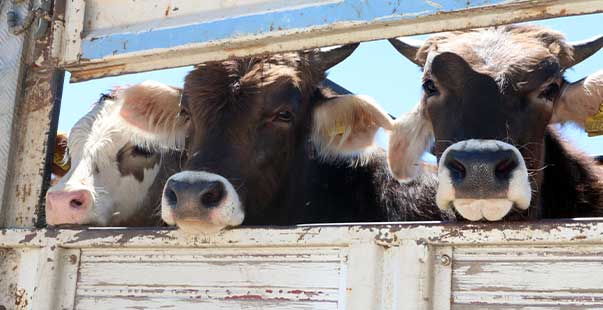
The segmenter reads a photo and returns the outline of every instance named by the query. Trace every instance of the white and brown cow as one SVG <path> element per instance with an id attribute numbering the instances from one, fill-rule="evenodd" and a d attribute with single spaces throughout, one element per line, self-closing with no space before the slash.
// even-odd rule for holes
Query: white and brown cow
<path id="1" fill-rule="evenodd" d="M 413 164 L 435 139 L 434 151 L 439 161 L 439 186 L 436 198 L 438 206 L 442 209 L 453 208 L 466 219 L 474 221 L 481 220 L 556 218 L 587 216 L 603 216 L 603 187 L 593 161 L 566 144 L 549 124 L 571 121 L 583 125 L 587 116 L 595 114 L 603 102 L 603 71 L 575 83 L 569 83 L 562 77 L 565 71 L 593 54 L 603 46 L 603 37 L 579 43 L 568 43 L 562 34 L 542 27 L 526 25 L 511 25 L 484 29 L 446 33 L 433 36 L 420 46 L 415 46 L 396 39 L 389 40 L 401 54 L 423 68 L 423 98 L 415 110 L 399 120 L 390 140 L 389 162 L 394 174 L 400 178 L 411 178 L 414 173 Z"/>
<path id="2" fill-rule="evenodd" d="M 163 184 L 179 165 L 179 155 L 156 148 L 164 143 L 173 144 L 174 135 L 155 136 L 153 146 L 140 142 L 151 140 L 144 133 L 124 122 L 118 116 L 123 105 L 134 102 L 152 102 L 163 107 L 178 107 L 182 90 L 156 82 L 148 81 L 137 85 L 116 90 L 110 95 L 103 95 L 93 109 L 78 121 L 71 130 L 68 142 L 68 150 L 71 161 L 71 168 L 62 179 L 48 190 L 46 197 L 46 220 L 49 225 L 64 225 L 62 224 L 113 226 L 152 226 L 160 224 L 159 205 Z M 148 116 L 157 123 L 164 121 L 161 115 Z M 148 119 L 138 119 L 138 124 L 142 126 Z"/>

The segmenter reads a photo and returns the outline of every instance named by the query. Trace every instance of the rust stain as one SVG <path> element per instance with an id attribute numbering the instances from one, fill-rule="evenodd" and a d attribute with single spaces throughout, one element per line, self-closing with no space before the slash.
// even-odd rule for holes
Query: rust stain
<path id="1" fill-rule="evenodd" d="M 168 5 L 164 12 L 164 16 L 167 16 L 165 17 L 169 16 L 171 9 L 171 5 L 172 4 Z"/>
<path id="2" fill-rule="evenodd" d="M 237 295 L 227 296 L 223 299 L 230 300 L 261 300 L 264 298 L 260 295 L 247 294 L 245 295 Z"/>
<path id="3" fill-rule="evenodd" d="M 50 238 L 56 238 L 58 236 L 59 232 L 57 229 L 47 229 L 45 233 L 45 237 Z M 53 245 L 51 249 L 54 250 L 55 245 L 54 247 Z"/>
<path id="4" fill-rule="evenodd" d="M 24 238 L 18 243 L 23 244 L 31 242 L 37 235 L 35 232 L 33 232 L 24 236 Z"/>
<path id="5" fill-rule="evenodd" d="M 101 76 L 103 76 L 110 73 L 116 75 L 114 74 L 126 73 L 122 71 L 124 71 L 126 66 L 124 64 L 105 66 L 103 67 L 84 70 L 72 71 L 71 74 L 71 81 L 89 80 Z"/>
<path id="6" fill-rule="evenodd" d="M 27 309 L 28 303 L 27 293 L 25 289 L 18 289 L 15 293 L 15 303 L 16 309 Z"/>

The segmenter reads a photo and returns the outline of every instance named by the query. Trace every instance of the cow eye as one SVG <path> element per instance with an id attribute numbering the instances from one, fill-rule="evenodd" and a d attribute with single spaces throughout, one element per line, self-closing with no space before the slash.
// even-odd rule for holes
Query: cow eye
<path id="1" fill-rule="evenodd" d="M 423 89 L 428 96 L 430 96 L 434 95 L 438 93 L 438 90 L 435 84 L 432 80 L 427 80 L 422 84 Z"/>
<path id="2" fill-rule="evenodd" d="M 278 121 L 287 122 L 291 122 L 293 118 L 293 114 L 291 112 L 287 111 L 282 111 L 278 113 L 277 118 Z"/>
<path id="3" fill-rule="evenodd" d="M 180 118 L 186 122 L 188 122 L 189 121 L 191 117 L 190 112 L 186 108 L 181 106 L 181 110 L 179 111 L 178 116 Z"/>
<path id="4" fill-rule="evenodd" d="M 556 98 L 559 93 L 560 89 L 559 85 L 556 83 L 551 83 L 540 93 L 538 97 L 541 98 L 551 101 L 552 101 Z"/>

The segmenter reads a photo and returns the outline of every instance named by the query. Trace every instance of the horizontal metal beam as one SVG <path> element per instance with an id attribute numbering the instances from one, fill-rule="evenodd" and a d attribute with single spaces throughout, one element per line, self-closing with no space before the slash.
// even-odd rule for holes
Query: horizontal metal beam
<path id="1" fill-rule="evenodd" d="M 66 2 L 65 24 L 55 28 L 63 32 L 64 44 L 55 49 L 55 55 L 62 59 L 61 65 L 72 72 L 72 81 L 81 81 L 106 76 L 174 67 L 255 54 L 296 50 L 400 36 L 502 24 L 522 21 L 580 14 L 603 12 L 603 0 L 467 0 L 370 1 L 362 0 L 208 0 L 204 1 L 172 0 L 139 1 L 131 0 L 71 0 Z"/>
<path id="2" fill-rule="evenodd" d="M 567 221 L 542 221 L 535 223 L 469 223 L 443 224 L 435 222 L 354 224 L 350 225 L 313 225 L 293 227 L 282 227 L 242 228 L 224 231 L 213 235 L 187 235 L 180 231 L 171 229 L 144 229 L 94 228 L 81 230 L 59 229 L 10 229 L 0 230 L 0 248 L 41 247 L 52 245 L 68 248 L 113 247 L 242 247 L 285 246 L 346 246 L 358 243 L 375 243 L 382 246 L 398 246 L 405 242 L 438 245 L 485 245 L 508 244 L 532 246 L 538 244 L 560 244 L 564 245 L 592 243 L 603 244 L 603 221 L 595 219 L 584 219 Z"/>

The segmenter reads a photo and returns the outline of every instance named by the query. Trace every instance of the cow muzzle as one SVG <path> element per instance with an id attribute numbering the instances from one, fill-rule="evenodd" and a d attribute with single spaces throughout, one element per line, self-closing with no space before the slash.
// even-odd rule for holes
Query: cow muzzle
<path id="1" fill-rule="evenodd" d="M 170 225 L 175 225 L 187 233 L 213 233 L 230 226 L 238 226 L 243 222 L 244 212 L 238 195 L 231 183 L 220 175 L 205 172 L 193 171 L 184 171 L 174 175 L 168 179 L 163 191 L 161 215 L 163 220 Z"/>
<path id="2" fill-rule="evenodd" d="M 93 200 L 92 193 L 87 190 L 64 190 L 60 191 L 49 191 L 46 196 L 46 207 L 45 211 L 47 224 L 51 226 L 69 224 L 76 224 L 80 225 L 85 224 L 89 224 L 90 218 L 90 213 L 93 206 Z"/>
<path id="3" fill-rule="evenodd" d="M 491 221 L 497 221 L 503 219 L 514 208 L 525 210 L 530 206 L 531 196 L 531 188 L 526 166 L 521 154 L 514 146 L 498 140 L 477 140 L 473 139 L 458 142 L 448 147 L 441 156 L 438 171 L 439 185 L 436 197 L 437 206 L 441 209 L 446 209 L 453 207 L 461 216 L 471 221 L 478 221 L 484 219 Z"/>

